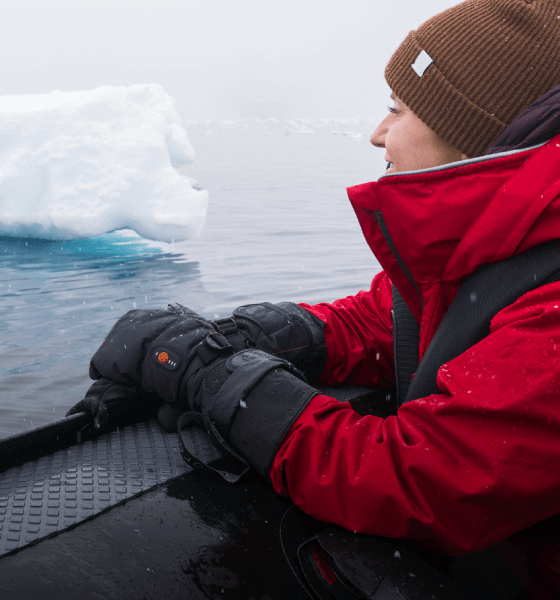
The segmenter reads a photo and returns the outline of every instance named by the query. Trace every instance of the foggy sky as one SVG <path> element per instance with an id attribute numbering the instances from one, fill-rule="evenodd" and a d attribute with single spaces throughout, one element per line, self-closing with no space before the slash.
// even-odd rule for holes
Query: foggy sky
<path id="1" fill-rule="evenodd" d="M 388 90 L 383 77 L 384 66 L 407 33 L 432 15 L 456 4 L 455 0 L 273 0 L 16 0 L 0 0 L 0 95 L 38 93 L 89 89 L 102 85 L 129 85 L 137 83 L 159 83 L 173 96 L 184 119 L 210 119 L 252 117 L 325 118 L 330 117 L 374 117 L 386 110 Z"/>

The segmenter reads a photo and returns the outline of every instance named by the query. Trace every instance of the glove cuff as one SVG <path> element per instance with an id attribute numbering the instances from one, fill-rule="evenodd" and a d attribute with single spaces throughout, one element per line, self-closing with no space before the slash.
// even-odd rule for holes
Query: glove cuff
<path id="1" fill-rule="evenodd" d="M 202 388 L 202 411 L 237 453 L 245 457 L 254 469 L 268 480 L 273 460 L 281 443 L 291 426 L 312 398 L 319 392 L 302 380 L 302 375 L 288 362 L 260 351 L 250 349 L 238 353 L 225 360 L 219 361 L 205 376 Z"/>

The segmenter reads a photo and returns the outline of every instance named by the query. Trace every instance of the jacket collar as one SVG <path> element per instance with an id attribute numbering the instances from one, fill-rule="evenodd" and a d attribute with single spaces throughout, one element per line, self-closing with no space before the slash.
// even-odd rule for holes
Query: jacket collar
<path id="1" fill-rule="evenodd" d="M 560 236 L 560 135 L 549 142 L 539 147 L 479 158 L 428 170 L 384 176 L 380 180 L 348 188 L 348 194 L 370 248 L 411 309 L 421 326 L 421 356 L 465 277 L 474 272 L 479 265 L 502 260 Z"/>

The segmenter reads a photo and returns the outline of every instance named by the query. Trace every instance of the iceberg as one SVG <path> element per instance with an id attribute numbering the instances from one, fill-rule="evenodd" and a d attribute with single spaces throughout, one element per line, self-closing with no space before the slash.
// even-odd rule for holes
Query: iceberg
<path id="1" fill-rule="evenodd" d="M 95 90 L 0 97 L 0 236 L 58 240 L 88 238 L 119 229 L 131 228 L 144 238 L 165 242 L 180 241 L 198 237 L 204 225 L 208 203 L 208 194 L 186 175 L 185 167 L 194 160 L 195 155 L 173 99 L 157 83 L 124 87 L 101 86 Z"/>

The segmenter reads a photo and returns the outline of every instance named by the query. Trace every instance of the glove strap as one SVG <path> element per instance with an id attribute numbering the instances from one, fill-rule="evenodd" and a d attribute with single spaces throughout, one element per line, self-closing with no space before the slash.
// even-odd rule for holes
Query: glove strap
<path id="1" fill-rule="evenodd" d="M 216 332 L 211 332 L 195 349 L 196 355 L 189 364 L 184 377 L 187 382 L 191 376 L 203 366 L 212 362 L 218 357 L 233 354 L 234 350 L 223 334 Z"/>
<path id="2" fill-rule="evenodd" d="M 254 469 L 267 479 L 275 455 L 286 433 L 317 391 L 302 380 L 303 376 L 287 361 L 267 354 L 258 350 L 244 350 L 211 366 L 204 378 L 200 405 L 204 414 L 237 454 L 241 454 Z"/>
<path id="3" fill-rule="evenodd" d="M 199 413 L 191 411 L 185 413 L 179 418 L 177 427 L 180 449 L 185 462 L 195 468 L 206 468 L 218 474 L 230 483 L 236 483 L 249 469 L 247 462 L 231 450 L 209 420 Z"/>
<path id="4" fill-rule="evenodd" d="M 237 323 L 233 317 L 227 317 L 211 322 L 215 327 L 218 332 L 225 336 L 229 343 L 230 343 L 236 352 L 244 349 L 247 347 L 247 341 L 240 332 Z"/>

